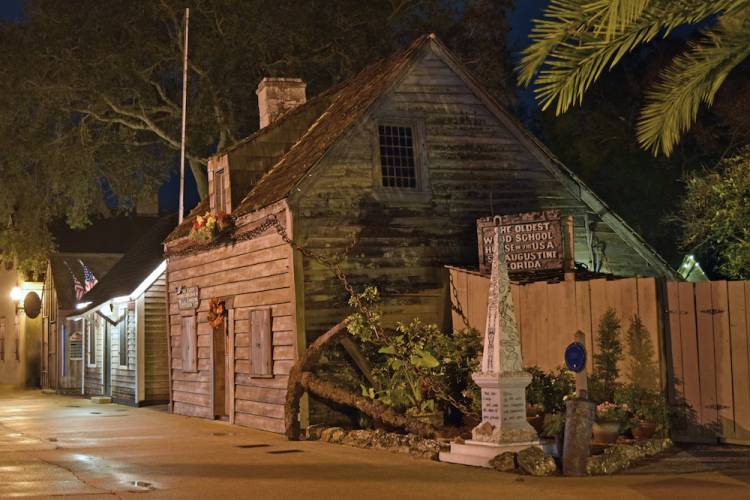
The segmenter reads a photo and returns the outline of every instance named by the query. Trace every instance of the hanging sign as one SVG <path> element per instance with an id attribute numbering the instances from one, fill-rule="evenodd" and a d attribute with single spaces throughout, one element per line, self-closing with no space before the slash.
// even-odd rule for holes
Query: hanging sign
<path id="1" fill-rule="evenodd" d="M 532 212 L 483 218 L 477 220 L 477 225 L 480 272 L 489 273 L 491 269 L 494 227 L 499 225 L 499 235 L 503 238 L 506 260 L 509 272 L 516 272 L 558 269 L 563 269 L 563 255 L 561 219 L 559 210 L 547 210 L 549 211 Z"/>
<path id="2" fill-rule="evenodd" d="M 178 308 L 182 310 L 187 309 L 196 309 L 199 304 L 199 287 L 180 287 L 177 291 Z"/>

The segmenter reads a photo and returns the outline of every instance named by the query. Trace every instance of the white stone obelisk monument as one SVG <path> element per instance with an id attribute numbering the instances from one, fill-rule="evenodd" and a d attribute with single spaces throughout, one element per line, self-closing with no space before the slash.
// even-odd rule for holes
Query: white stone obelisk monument
<path id="1" fill-rule="evenodd" d="M 502 238 L 497 227 L 494 231 L 493 249 L 486 325 L 481 370 L 473 374 L 473 379 L 481 389 L 482 405 L 482 422 L 472 430 L 472 440 L 460 444 L 452 443 L 450 453 L 441 453 L 440 460 L 471 465 L 490 466 L 488 461 L 504 451 L 516 451 L 539 443 L 537 432 L 527 423 L 525 389 L 531 380 L 531 375 L 523 369 L 520 339 L 516 322 Z"/>

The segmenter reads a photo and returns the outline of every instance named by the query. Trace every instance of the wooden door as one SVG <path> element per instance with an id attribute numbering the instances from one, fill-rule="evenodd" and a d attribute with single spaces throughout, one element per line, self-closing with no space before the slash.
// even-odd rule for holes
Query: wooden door
<path id="1" fill-rule="evenodd" d="M 225 378 L 225 408 L 228 413 L 230 422 L 234 424 L 234 394 L 235 386 L 234 363 L 234 336 L 235 332 L 234 317 L 234 309 L 229 309 L 225 330 Z"/>

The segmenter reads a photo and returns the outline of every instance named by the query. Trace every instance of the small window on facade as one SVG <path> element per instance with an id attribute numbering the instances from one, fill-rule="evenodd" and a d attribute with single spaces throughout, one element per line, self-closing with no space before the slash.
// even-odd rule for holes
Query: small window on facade
<path id="1" fill-rule="evenodd" d="M 417 189 L 417 170 L 414 151 L 414 136 L 412 127 L 379 125 L 379 139 L 382 185 L 386 187 Z"/>
<path id="2" fill-rule="evenodd" d="M 127 313 L 123 312 L 123 316 L 118 324 L 119 348 L 119 365 L 124 367 L 128 366 L 128 329 L 127 327 L 128 317 Z"/>
<path id="3" fill-rule="evenodd" d="M 215 171 L 214 176 L 214 185 L 215 201 L 216 211 L 219 212 L 226 211 L 224 204 L 225 186 L 225 179 L 224 169 L 220 169 Z"/>
<path id="4" fill-rule="evenodd" d="M 81 360 L 83 356 L 83 338 L 80 332 L 76 332 L 71 335 L 69 342 L 70 344 L 69 348 L 70 350 L 70 360 Z"/>
<path id="5" fill-rule="evenodd" d="M 88 352 L 88 361 L 89 365 L 96 366 L 96 346 L 95 323 L 87 320 L 86 322 L 87 342 L 86 341 Z"/>

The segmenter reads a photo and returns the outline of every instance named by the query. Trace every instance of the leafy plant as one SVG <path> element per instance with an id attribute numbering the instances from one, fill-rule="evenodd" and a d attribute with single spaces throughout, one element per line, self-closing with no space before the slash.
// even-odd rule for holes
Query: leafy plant
<path id="1" fill-rule="evenodd" d="M 605 401 L 596 406 L 596 420 L 602 422 L 619 422 L 624 423 L 629 420 L 630 412 L 630 406 L 626 403 L 614 403 L 609 401 Z"/>
<path id="2" fill-rule="evenodd" d="M 746 202 L 750 197 L 750 145 L 739 150 L 736 154 L 721 161 L 717 168 L 698 172 L 687 178 L 687 192 L 681 204 L 679 216 L 683 231 L 682 244 L 688 248 L 694 248 L 702 254 L 718 257 L 721 272 L 735 279 L 750 279 L 750 205 Z"/>
<path id="3" fill-rule="evenodd" d="M 590 395 L 593 400 L 599 402 L 610 401 L 614 398 L 614 394 L 618 384 L 617 380 L 619 376 L 618 362 L 623 359 L 622 345 L 620 339 L 621 324 L 613 308 L 609 307 L 601 319 L 598 326 L 597 351 L 593 356 L 594 364 L 589 386 Z"/>
<path id="4" fill-rule="evenodd" d="M 648 331 L 639 316 L 635 315 L 633 318 L 626 334 L 630 363 L 628 369 L 628 376 L 630 383 L 638 387 L 646 389 L 655 389 L 659 380 L 659 375 L 657 366 L 655 362 L 655 351 Z"/>
<path id="5" fill-rule="evenodd" d="M 565 425 L 565 413 L 563 410 L 562 412 L 552 413 L 545 415 L 543 427 L 544 434 L 547 436 L 555 436 L 560 435 L 564 433 Z"/>
<path id="6" fill-rule="evenodd" d="M 526 370 L 532 375 L 532 380 L 526 390 L 526 394 L 527 404 L 541 407 L 543 412 L 548 413 L 556 413 L 565 411 L 565 399 L 575 392 L 575 380 L 573 375 L 569 371 L 559 367 L 546 373 L 537 366 L 533 366 Z"/>
<path id="7" fill-rule="evenodd" d="M 629 409 L 627 416 L 628 424 L 632 426 L 642 422 L 657 423 L 656 433 L 665 434 L 668 426 L 667 423 L 669 418 L 665 396 L 658 390 L 645 388 L 632 384 L 628 384 L 616 390 L 615 401 L 619 404 L 625 406 Z"/>
<path id="8" fill-rule="evenodd" d="M 481 344 L 480 336 L 473 329 L 451 334 L 444 333 L 435 325 L 422 323 L 418 318 L 409 323 L 397 323 L 392 331 L 384 331 L 378 305 L 380 300 L 378 290 L 368 286 L 364 291 L 351 298 L 350 305 L 356 309 L 347 319 L 348 330 L 363 346 L 366 354 L 373 364 L 373 376 L 377 382 L 376 387 L 362 385 L 362 394 L 408 414 L 427 413 L 452 408 L 458 410 L 464 415 L 478 415 L 480 399 L 478 391 L 470 376 L 478 367 Z"/>

